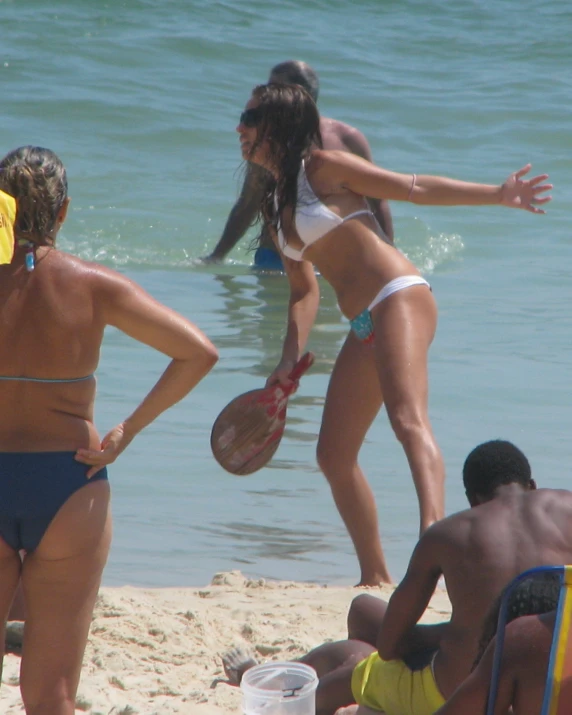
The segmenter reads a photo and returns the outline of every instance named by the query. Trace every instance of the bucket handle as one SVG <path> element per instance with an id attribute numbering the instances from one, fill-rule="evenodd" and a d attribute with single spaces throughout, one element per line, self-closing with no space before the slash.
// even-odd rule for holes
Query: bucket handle
<path id="1" fill-rule="evenodd" d="M 282 691 L 285 698 L 295 697 L 298 695 L 298 691 L 302 690 L 303 686 L 299 686 L 289 689 L 283 689 Z"/>

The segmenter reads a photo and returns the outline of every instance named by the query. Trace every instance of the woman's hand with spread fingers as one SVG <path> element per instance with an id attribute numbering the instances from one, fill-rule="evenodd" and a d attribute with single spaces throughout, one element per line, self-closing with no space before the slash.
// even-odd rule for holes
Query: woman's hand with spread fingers
<path id="1" fill-rule="evenodd" d="M 527 164 L 518 171 L 511 174 L 501 187 L 501 204 L 508 207 L 523 209 L 538 214 L 543 214 L 546 212 L 537 206 L 545 204 L 552 200 L 552 196 L 539 196 L 543 193 L 552 189 L 554 185 L 542 183 L 548 178 L 548 174 L 544 174 L 528 179 L 522 179 L 531 170 L 531 164 Z"/>

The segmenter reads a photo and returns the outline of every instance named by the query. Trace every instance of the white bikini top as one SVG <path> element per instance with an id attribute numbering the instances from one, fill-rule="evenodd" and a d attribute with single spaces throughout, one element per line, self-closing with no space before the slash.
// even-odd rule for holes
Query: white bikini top
<path id="1" fill-rule="evenodd" d="M 303 244 L 303 248 L 299 250 L 291 246 L 285 241 L 282 229 L 278 228 L 278 239 L 281 251 L 287 257 L 296 261 L 302 261 L 304 252 L 308 246 L 313 244 L 335 228 L 351 219 L 361 215 L 375 216 L 369 209 L 364 209 L 354 212 L 343 218 L 337 215 L 322 202 L 316 195 L 309 184 L 305 170 L 304 162 L 302 161 L 298 176 L 297 191 L 297 202 L 295 216 L 295 228 Z M 277 208 L 276 194 L 274 198 L 275 207 Z"/>

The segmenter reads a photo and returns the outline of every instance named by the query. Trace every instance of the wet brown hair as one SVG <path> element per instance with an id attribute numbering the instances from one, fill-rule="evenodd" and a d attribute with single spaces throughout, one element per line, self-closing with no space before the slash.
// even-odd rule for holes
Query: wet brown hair
<path id="1" fill-rule="evenodd" d="M 23 146 L 7 154 L 0 162 L 0 189 L 11 196 L 16 200 L 17 210 L 14 229 L 16 237 L 27 240 L 38 245 L 53 244 L 53 234 L 58 215 L 67 197 L 68 186 L 65 168 L 55 153 L 46 148 L 31 146 Z"/>
<path id="2" fill-rule="evenodd" d="M 262 117 L 258 127 L 258 133 L 253 152 L 265 141 L 268 143 L 269 161 L 277 170 L 278 176 L 277 180 L 269 173 L 265 185 L 260 211 L 261 218 L 276 229 L 280 226 L 284 208 L 291 208 L 294 216 L 298 198 L 297 193 L 297 179 L 302 160 L 307 157 L 312 148 L 322 148 L 319 113 L 313 98 L 301 86 L 279 83 L 270 83 L 255 87 L 252 94 L 262 112 Z"/>

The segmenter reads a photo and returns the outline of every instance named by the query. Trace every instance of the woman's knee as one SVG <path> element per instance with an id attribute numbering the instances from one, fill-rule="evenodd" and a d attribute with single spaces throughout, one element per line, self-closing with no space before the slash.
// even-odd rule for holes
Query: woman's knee
<path id="1" fill-rule="evenodd" d="M 368 594 L 360 594 L 353 599 L 350 605 L 347 618 L 348 639 L 360 640 L 375 645 L 377 638 L 377 633 L 385 615 L 386 603 L 379 598 Z"/>
<path id="2" fill-rule="evenodd" d="M 418 410 L 413 410 L 407 407 L 397 407 L 392 409 L 388 406 L 388 415 L 390 423 L 397 439 L 405 447 L 419 445 L 428 445 L 433 444 L 434 440 L 427 415 Z"/>
<path id="3" fill-rule="evenodd" d="M 316 449 L 316 460 L 319 467 L 323 473 L 327 476 L 331 472 L 331 468 L 333 465 L 332 452 L 329 446 L 325 444 L 319 439 Z"/>
<path id="4" fill-rule="evenodd" d="M 348 610 L 347 621 L 348 639 L 353 639 L 362 640 L 361 636 L 366 629 L 368 620 L 367 613 L 368 600 L 372 598 L 369 594 L 360 594 L 353 599 Z"/>
<path id="5" fill-rule="evenodd" d="M 357 455 L 348 454 L 348 450 L 341 450 L 329 441 L 319 439 L 316 450 L 316 459 L 319 467 L 329 481 L 336 481 L 341 474 L 346 478 L 348 474 L 357 463 Z"/>
<path id="6" fill-rule="evenodd" d="M 65 681 L 59 681 L 53 684 L 53 687 L 38 691 L 37 687 L 32 683 L 21 682 L 21 687 L 22 699 L 25 709 L 27 715 L 45 715 L 48 713 L 71 713 L 75 712 L 75 694 L 70 694 Z"/>

